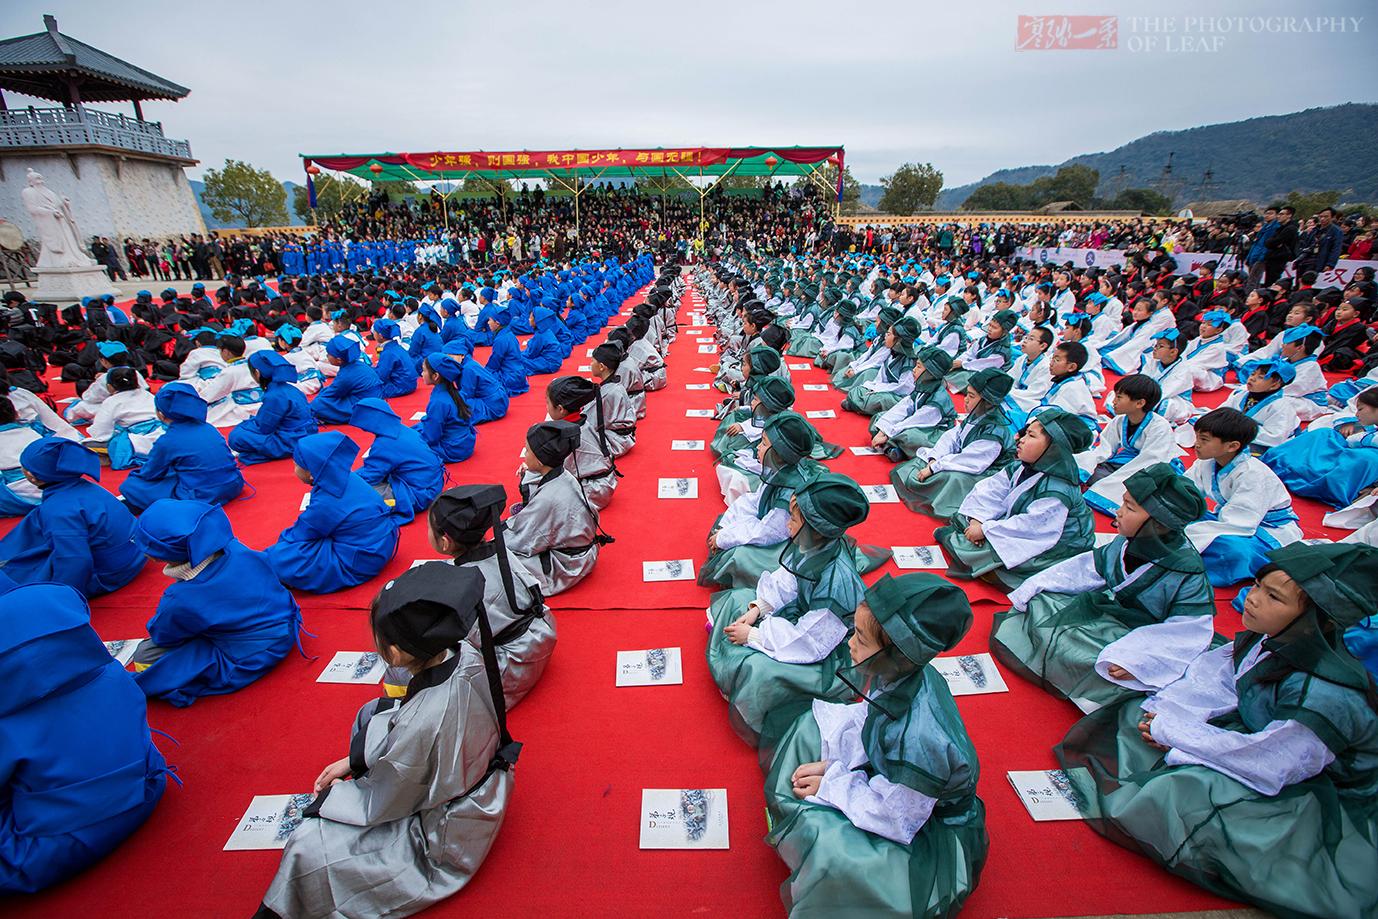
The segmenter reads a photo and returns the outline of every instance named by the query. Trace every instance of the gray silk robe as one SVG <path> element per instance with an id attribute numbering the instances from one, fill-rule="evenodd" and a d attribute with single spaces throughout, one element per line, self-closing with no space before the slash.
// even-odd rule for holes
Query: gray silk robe
<path id="1" fill-rule="evenodd" d="M 416 676 L 406 700 L 375 700 L 361 710 L 349 748 L 355 777 L 331 787 L 316 817 L 306 817 L 291 835 L 264 903 L 284 919 L 405 917 L 458 892 L 477 872 L 501 828 L 513 782 L 511 771 L 495 770 L 484 779 L 500 740 L 482 655 L 467 643 L 459 645 L 458 655 Z"/>
<path id="2" fill-rule="evenodd" d="M 592 571 L 598 556 L 596 512 L 586 505 L 578 482 L 561 466 L 541 478 L 530 472 L 523 474 L 527 497 L 521 510 L 506 519 L 506 543 L 514 554 L 519 556 L 540 584 L 544 596 L 551 597 L 579 582 Z"/>

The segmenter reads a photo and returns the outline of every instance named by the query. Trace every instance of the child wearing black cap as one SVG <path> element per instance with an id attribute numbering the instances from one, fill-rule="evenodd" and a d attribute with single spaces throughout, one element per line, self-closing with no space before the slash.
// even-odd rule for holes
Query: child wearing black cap
<path id="1" fill-rule="evenodd" d="M 287 843 L 280 866 L 255 918 L 338 915 L 406 917 L 454 894 L 470 881 L 501 829 L 513 781 L 511 769 L 520 748 L 507 733 L 501 678 L 483 605 L 483 577 L 471 568 L 429 563 L 389 581 L 373 602 L 369 619 L 381 658 L 412 673 L 404 698 L 373 700 L 361 709 L 352 730 L 347 755 L 325 767 L 315 782 L 316 797 Z M 476 626 L 482 635 L 479 648 L 464 640 Z"/>
<path id="2" fill-rule="evenodd" d="M 452 558 L 454 565 L 479 571 L 484 577 L 484 606 L 493 630 L 495 650 L 501 672 L 504 696 L 509 710 L 522 700 L 540 679 L 557 641 L 554 617 L 544 603 L 539 583 L 507 546 L 501 516 L 507 497 L 501 485 L 463 485 L 447 490 L 437 497 L 428 512 L 429 542 L 436 551 Z M 476 626 L 467 637 L 468 644 L 481 649 L 481 637 Z M 484 537 L 491 527 L 493 539 L 485 542 Z"/>
<path id="3" fill-rule="evenodd" d="M 576 584 L 591 572 L 597 560 L 599 547 L 607 538 L 600 533 L 597 511 L 590 506 L 577 481 L 563 466 L 580 442 L 580 426 L 564 421 L 549 421 L 533 425 L 527 432 L 519 485 L 523 501 L 515 508 L 508 521 L 508 542 L 514 552 L 525 560 L 540 583 L 545 596 L 552 596 Z"/>

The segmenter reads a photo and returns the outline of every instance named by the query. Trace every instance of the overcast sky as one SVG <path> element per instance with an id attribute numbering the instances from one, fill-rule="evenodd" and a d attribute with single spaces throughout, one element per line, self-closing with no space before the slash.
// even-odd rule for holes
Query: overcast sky
<path id="1" fill-rule="evenodd" d="M 429 0 L 318 3 L 70 0 L 66 3 L 7 0 L 0 6 L 0 37 L 40 32 L 45 11 L 57 14 L 62 32 L 191 88 L 182 103 L 146 103 L 146 118 L 162 121 L 169 136 L 188 140 L 204 168 L 236 157 L 300 182 L 299 153 L 692 146 L 845 144 L 848 163 L 861 182 L 874 182 L 901 161 L 932 161 L 952 186 L 978 179 L 996 168 L 1063 161 L 1073 155 L 1111 149 L 1146 133 L 1378 98 L 1378 5 L 1369 0 L 1210 2 L 1206 0 L 1162 0 L 1150 5 L 1162 20 L 1155 32 L 1139 20 L 1146 4 L 1103 0 L 943 0 L 793 0 L 789 3 L 526 0 L 481 3 Z M 1018 16 L 1067 13 L 1119 16 L 1116 51 L 1015 51 Z M 1232 17 L 1211 29 L 1188 17 Z M 1328 19 L 1323 32 L 1301 32 L 1318 17 Z M 11 107 L 33 101 L 7 94 Z"/>

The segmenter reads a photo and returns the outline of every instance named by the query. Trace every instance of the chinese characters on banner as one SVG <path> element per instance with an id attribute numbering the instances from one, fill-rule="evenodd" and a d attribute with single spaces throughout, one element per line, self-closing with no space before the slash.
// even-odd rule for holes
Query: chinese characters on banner
<path id="1" fill-rule="evenodd" d="M 664 166 L 671 167 L 695 167 L 720 163 L 728 157 L 726 149 L 681 148 L 677 149 L 490 152 L 435 152 L 403 154 L 410 165 L 427 170 L 460 170 L 543 169 Z"/>

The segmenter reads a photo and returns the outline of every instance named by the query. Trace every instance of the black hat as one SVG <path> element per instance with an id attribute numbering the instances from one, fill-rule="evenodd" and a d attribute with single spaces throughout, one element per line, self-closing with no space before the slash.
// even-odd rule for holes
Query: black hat
<path id="1" fill-rule="evenodd" d="M 613 342 L 606 342 L 594 348 L 592 357 L 611 370 L 615 371 L 619 368 L 626 352 L 617 344 Z"/>
<path id="2" fill-rule="evenodd" d="M 415 658 L 427 660 L 447 649 L 457 647 L 474 626 L 481 609 L 484 585 L 483 576 L 476 569 L 433 563 L 414 568 L 389 581 L 375 599 L 371 616 L 374 632 L 381 639 Z"/>
<path id="3" fill-rule="evenodd" d="M 527 433 L 527 445 L 533 454 L 543 465 L 553 468 L 561 465 L 580 443 L 580 426 L 564 421 L 545 421 L 532 426 Z"/>
<path id="4" fill-rule="evenodd" d="M 429 519 L 434 529 L 464 546 L 476 544 L 500 516 L 506 502 L 506 492 L 502 486 L 494 484 L 472 484 L 453 487 L 443 492 L 434 500 L 429 512 Z"/>
<path id="5" fill-rule="evenodd" d="M 591 402 L 597 391 L 596 385 L 584 377 L 572 376 L 562 376 L 554 379 L 547 385 L 547 395 L 551 404 L 560 406 L 570 411 L 576 411 Z"/>

